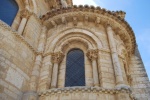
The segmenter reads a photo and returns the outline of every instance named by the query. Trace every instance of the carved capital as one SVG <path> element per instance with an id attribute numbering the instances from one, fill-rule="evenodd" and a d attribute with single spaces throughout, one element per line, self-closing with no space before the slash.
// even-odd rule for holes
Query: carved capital
<path id="1" fill-rule="evenodd" d="M 98 50 L 96 49 L 94 50 L 90 50 L 87 52 L 87 56 L 91 61 L 97 59 L 98 57 Z"/>
<path id="2" fill-rule="evenodd" d="M 59 63 L 63 60 L 64 54 L 60 52 L 55 52 L 57 53 L 52 53 L 52 62 L 55 63 Z"/>
<path id="3" fill-rule="evenodd" d="M 25 9 L 20 12 L 21 16 L 21 18 L 29 18 L 31 14 L 31 12 L 30 12 L 26 9 Z"/>

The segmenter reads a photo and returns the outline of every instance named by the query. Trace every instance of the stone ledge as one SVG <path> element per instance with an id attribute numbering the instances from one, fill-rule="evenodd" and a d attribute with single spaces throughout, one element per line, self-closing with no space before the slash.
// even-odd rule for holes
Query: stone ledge
<path id="1" fill-rule="evenodd" d="M 98 87 L 66 87 L 64 88 L 55 88 L 44 91 L 38 93 L 40 97 L 51 95 L 55 94 L 70 93 L 75 93 L 76 91 L 76 93 L 80 92 L 87 93 L 85 92 L 90 93 L 99 93 L 110 94 L 114 94 L 125 93 L 129 94 L 132 99 L 132 100 L 136 100 L 136 98 L 132 95 L 132 91 L 131 90 L 126 88 L 114 89 L 110 89 Z"/>

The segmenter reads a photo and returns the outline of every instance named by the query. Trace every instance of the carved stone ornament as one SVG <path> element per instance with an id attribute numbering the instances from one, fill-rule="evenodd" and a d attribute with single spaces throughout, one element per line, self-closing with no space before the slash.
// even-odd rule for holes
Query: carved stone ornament
<path id="1" fill-rule="evenodd" d="M 91 61 L 97 59 L 98 57 L 98 50 L 97 49 L 95 50 L 90 50 L 87 52 L 87 56 Z"/>
<path id="2" fill-rule="evenodd" d="M 21 18 L 29 18 L 29 17 L 31 14 L 31 12 L 26 9 L 25 9 L 20 12 L 21 16 Z"/>
<path id="3" fill-rule="evenodd" d="M 57 53 L 52 53 L 52 62 L 55 63 L 59 63 L 63 60 L 64 54 L 60 52 L 55 52 Z"/>

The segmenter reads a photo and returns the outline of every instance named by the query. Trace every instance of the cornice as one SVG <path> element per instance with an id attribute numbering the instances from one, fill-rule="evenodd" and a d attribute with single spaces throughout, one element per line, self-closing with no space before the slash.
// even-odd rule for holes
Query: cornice
<path id="1" fill-rule="evenodd" d="M 125 93 L 129 94 L 132 99 L 132 100 L 136 100 L 136 99 L 133 95 L 131 90 L 129 89 L 124 88 L 116 89 L 110 89 L 98 87 L 66 87 L 64 88 L 57 88 L 51 89 L 44 91 L 38 93 L 40 97 L 48 96 L 49 95 L 60 94 L 67 93 L 65 94 L 72 93 L 98 93 L 111 94 L 115 94 L 113 95 L 121 93 Z"/>
<path id="2" fill-rule="evenodd" d="M 81 5 L 79 6 L 74 5 L 74 6 L 66 8 L 62 8 L 54 9 L 44 15 L 43 15 L 41 19 L 43 23 L 51 23 L 51 25 L 56 27 L 58 23 L 56 22 L 55 21 L 61 18 L 63 17 L 61 16 L 66 16 L 64 17 L 68 18 L 68 16 L 73 16 L 73 20 L 74 25 L 76 25 L 76 23 L 74 23 L 78 21 L 77 18 L 77 13 L 81 13 L 78 15 L 83 15 L 83 16 L 87 15 L 88 16 L 87 14 L 94 16 L 95 14 L 95 18 L 97 18 L 97 21 L 99 21 L 98 19 L 103 20 L 105 20 L 105 25 L 109 25 L 115 27 L 117 28 L 115 29 L 119 29 L 120 33 L 120 35 L 124 41 L 129 47 L 126 48 L 130 51 L 128 52 L 134 53 L 136 44 L 135 36 L 133 31 L 129 24 L 125 21 L 124 16 L 125 18 L 125 12 L 121 11 L 115 11 L 117 12 L 107 10 L 103 8 L 91 6 L 86 5 L 84 6 Z M 74 21 L 74 19 L 75 19 L 77 20 Z M 129 36 L 130 38 L 130 39 L 128 38 Z M 87 18 L 86 16 L 85 18 Z M 100 22 L 96 22 L 98 23 Z"/>

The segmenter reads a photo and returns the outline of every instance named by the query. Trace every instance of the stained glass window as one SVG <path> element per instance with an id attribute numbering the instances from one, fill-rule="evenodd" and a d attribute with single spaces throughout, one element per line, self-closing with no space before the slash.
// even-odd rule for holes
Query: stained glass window
<path id="1" fill-rule="evenodd" d="M 0 0 L 0 20 L 1 20 L 8 24 L 9 25 L 11 25 L 12 24 L 14 19 L 16 15 L 18 10 L 18 6 L 15 1 L 16 0 Z"/>
<path id="2" fill-rule="evenodd" d="M 66 72 L 65 83 L 65 87 L 78 86 L 85 86 L 85 75 L 84 60 L 84 55 L 83 51 L 82 51 L 79 49 L 74 49 L 70 51 L 69 51 L 67 55 L 66 66 Z"/>

